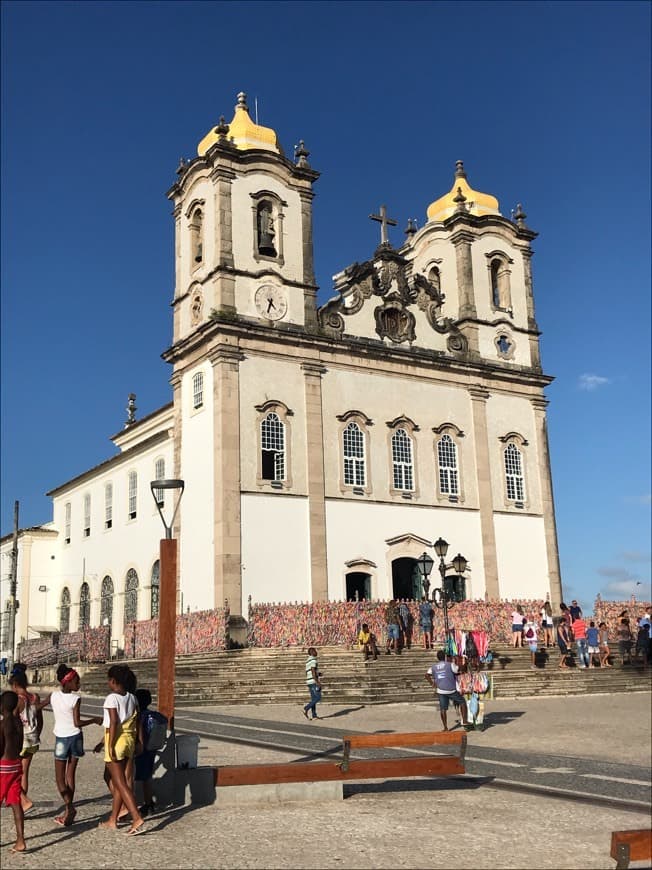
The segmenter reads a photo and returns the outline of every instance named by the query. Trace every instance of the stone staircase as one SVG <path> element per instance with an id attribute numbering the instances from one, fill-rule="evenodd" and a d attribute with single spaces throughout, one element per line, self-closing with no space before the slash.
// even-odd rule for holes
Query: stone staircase
<path id="1" fill-rule="evenodd" d="M 177 658 L 175 695 L 177 706 L 278 703 L 298 703 L 307 699 L 303 676 L 306 655 L 302 649 L 246 649 L 186 656 Z M 423 702 L 432 700 L 433 692 L 423 675 L 436 658 L 432 652 L 414 648 L 397 655 L 380 655 L 377 661 L 364 662 L 360 651 L 339 647 L 326 647 L 319 650 L 319 666 L 323 675 L 324 701 L 340 704 L 373 704 L 408 701 Z M 529 650 L 499 646 L 493 648 L 494 662 L 490 672 L 493 679 L 493 698 L 503 698 L 650 691 L 652 681 L 652 669 L 634 665 L 609 669 L 580 669 L 558 670 L 558 650 L 541 651 L 537 657 L 538 670 L 531 670 Z M 126 661 L 137 675 L 139 686 L 149 688 L 155 696 L 157 682 L 157 660 Z M 106 665 L 94 665 L 83 674 L 83 690 L 85 694 L 106 695 Z"/>

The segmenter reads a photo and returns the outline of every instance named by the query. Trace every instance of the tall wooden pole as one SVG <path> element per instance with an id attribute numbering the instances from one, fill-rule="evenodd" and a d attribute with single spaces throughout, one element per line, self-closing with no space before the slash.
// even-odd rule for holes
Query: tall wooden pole
<path id="1" fill-rule="evenodd" d="M 158 710 L 168 718 L 168 728 L 174 731 L 174 692 L 175 670 L 176 625 L 177 571 L 177 540 L 173 538 L 160 539 L 160 585 L 158 639 Z"/>

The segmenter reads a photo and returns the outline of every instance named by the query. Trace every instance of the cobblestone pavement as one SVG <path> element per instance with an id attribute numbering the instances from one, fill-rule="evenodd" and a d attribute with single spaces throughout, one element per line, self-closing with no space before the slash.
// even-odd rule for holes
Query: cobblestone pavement
<path id="1" fill-rule="evenodd" d="M 37 805 L 25 820 L 29 853 L 15 856 L 8 851 L 14 835 L 10 810 L 2 809 L 0 859 L 3 870 L 18 868 L 181 868 L 446 868 L 614 868 L 609 849 L 611 831 L 650 826 L 650 812 L 633 812 L 534 795 L 514 793 L 454 780 L 414 780 L 409 783 L 364 783 L 343 801 L 232 808 L 185 807 L 162 812 L 147 822 L 145 834 L 136 838 L 98 830 L 97 822 L 108 815 L 109 803 L 102 777 L 102 758 L 89 752 L 79 764 L 76 825 L 66 830 L 52 823 L 60 806 L 53 777 L 51 719 L 47 713 L 43 747 L 33 762 L 30 793 Z M 581 756 L 650 767 L 650 694 L 505 700 L 489 702 L 488 709 L 496 714 L 496 725 L 483 733 L 470 733 L 468 743 L 537 752 L 543 761 L 547 755 Z M 320 710 L 326 723 L 346 730 L 426 730 L 440 727 L 435 705 L 383 705 L 350 710 L 325 703 Z M 201 740 L 200 764 L 248 763 L 291 760 L 287 754 L 265 748 Z M 297 706 L 210 708 L 278 722 L 304 721 Z M 100 735 L 99 727 L 87 728 L 86 744 L 91 747 Z"/>

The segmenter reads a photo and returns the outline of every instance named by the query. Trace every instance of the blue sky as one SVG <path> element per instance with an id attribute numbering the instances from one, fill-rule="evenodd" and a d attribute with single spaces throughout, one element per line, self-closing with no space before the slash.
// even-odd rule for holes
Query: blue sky
<path id="1" fill-rule="evenodd" d="M 650 5 L 646 3 L 294 3 L 33 3 L 4 1 L 2 9 L 2 533 L 10 532 L 14 499 L 20 499 L 22 527 L 51 519 L 46 491 L 113 454 L 108 437 L 123 427 L 127 394 L 135 391 L 140 417 L 170 400 L 169 371 L 159 355 L 170 343 L 173 282 L 173 224 L 165 191 L 173 184 L 178 158 L 195 155 L 197 143 L 223 113 L 229 121 L 239 89 L 258 99 L 259 121 L 276 129 L 287 154 L 303 138 L 320 173 L 315 204 L 315 255 L 321 301 L 331 295 L 331 276 L 353 261 L 368 259 L 378 241 L 378 227 L 367 218 L 382 202 L 400 223 L 391 238 L 398 245 L 408 216 L 424 223 L 426 205 L 450 188 L 456 158 L 464 159 L 472 187 L 496 195 L 506 216 L 519 200 L 540 237 L 535 241 L 534 281 L 544 369 L 557 378 L 549 390 L 549 426 L 564 593 L 589 605 L 598 591 L 610 598 L 649 593 L 650 573 L 650 56 Z"/>

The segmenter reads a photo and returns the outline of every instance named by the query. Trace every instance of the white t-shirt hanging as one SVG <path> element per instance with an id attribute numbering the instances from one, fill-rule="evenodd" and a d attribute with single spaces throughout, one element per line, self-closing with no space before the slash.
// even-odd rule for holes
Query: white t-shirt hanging
<path id="1" fill-rule="evenodd" d="M 110 728 L 110 720 L 109 709 L 116 709 L 119 723 L 123 723 L 133 715 L 137 708 L 137 702 L 135 696 L 128 692 L 123 695 L 114 692 L 109 694 L 105 699 L 103 706 L 104 710 L 103 719 L 103 728 Z"/>

